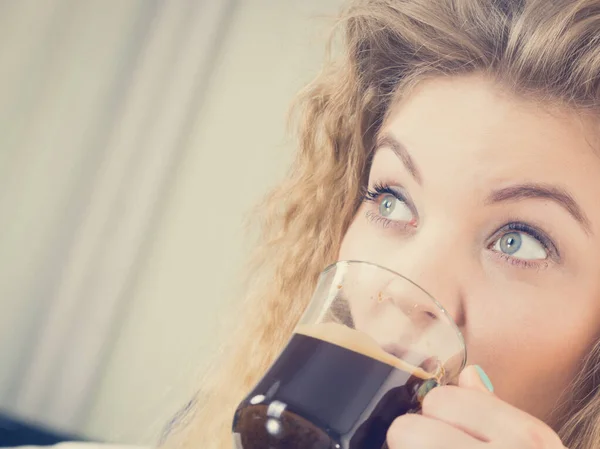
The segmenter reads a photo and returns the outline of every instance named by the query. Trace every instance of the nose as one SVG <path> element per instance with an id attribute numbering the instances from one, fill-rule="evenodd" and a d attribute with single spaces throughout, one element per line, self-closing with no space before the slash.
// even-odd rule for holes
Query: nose
<path id="1" fill-rule="evenodd" d="M 446 233 L 446 238 L 436 239 L 423 235 L 414 238 L 389 254 L 389 259 L 386 266 L 412 281 L 436 300 L 446 311 L 459 327 L 464 326 L 466 318 L 462 280 L 466 278 L 467 263 L 462 263 L 460 252 L 449 242 Z M 431 310 L 424 306 L 418 313 L 429 315 Z"/>

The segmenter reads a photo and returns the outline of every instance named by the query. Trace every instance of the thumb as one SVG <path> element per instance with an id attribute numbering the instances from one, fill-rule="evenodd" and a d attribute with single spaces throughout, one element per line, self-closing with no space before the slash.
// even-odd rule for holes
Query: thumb
<path id="1" fill-rule="evenodd" d="M 459 377 L 458 385 L 461 387 L 479 390 L 488 393 L 493 393 L 494 389 L 493 384 L 483 369 L 477 365 L 470 365 L 463 370 Z"/>

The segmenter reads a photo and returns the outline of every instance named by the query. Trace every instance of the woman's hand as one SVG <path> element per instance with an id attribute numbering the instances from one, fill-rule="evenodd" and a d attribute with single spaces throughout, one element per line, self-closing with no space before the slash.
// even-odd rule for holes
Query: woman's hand
<path id="1" fill-rule="evenodd" d="M 565 449 L 556 433 L 546 424 L 501 400 L 487 389 L 475 366 L 470 366 L 464 370 L 459 379 L 459 386 L 445 386 L 436 388 L 427 394 L 423 403 L 422 415 L 408 414 L 397 418 L 387 432 L 389 449 Z"/>

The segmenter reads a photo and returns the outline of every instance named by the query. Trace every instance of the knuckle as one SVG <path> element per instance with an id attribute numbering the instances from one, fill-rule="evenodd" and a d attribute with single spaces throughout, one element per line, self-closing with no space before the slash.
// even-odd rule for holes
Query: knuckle
<path id="1" fill-rule="evenodd" d="M 423 410 L 432 410 L 443 406 L 446 404 L 451 402 L 455 396 L 456 392 L 455 389 L 458 387 L 446 386 L 441 386 L 435 388 L 428 393 L 425 397 L 422 404 Z"/>
<path id="2" fill-rule="evenodd" d="M 536 422 L 529 422 L 522 426 L 517 438 L 519 446 L 525 449 L 547 449 L 556 447 L 556 443 L 554 440 L 559 438 L 547 427 Z"/>

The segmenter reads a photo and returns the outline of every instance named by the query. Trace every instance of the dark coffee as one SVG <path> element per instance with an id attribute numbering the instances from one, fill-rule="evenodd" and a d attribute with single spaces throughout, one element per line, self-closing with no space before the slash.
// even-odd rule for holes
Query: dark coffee
<path id="1" fill-rule="evenodd" d="M 250 394 L 240 405 L 236 411 L 233 425 L 234 439 L 237 449 L 381 449 L 385 442 L 387 430 L 395 418 L 420 407 L 418 390 L 436 383 L 435 378 L 422 370 L 403 363 L 377 348 L 373 351 L 360 344 L 345 344 L 349 349 L 329 341 L 348 343 L 348 339 L 327 338 L 327 333 L 309 332 L 314 335 L 296 333 L 272 367 Z M 394 366 L 386 361 L 395 361 Z"/>

